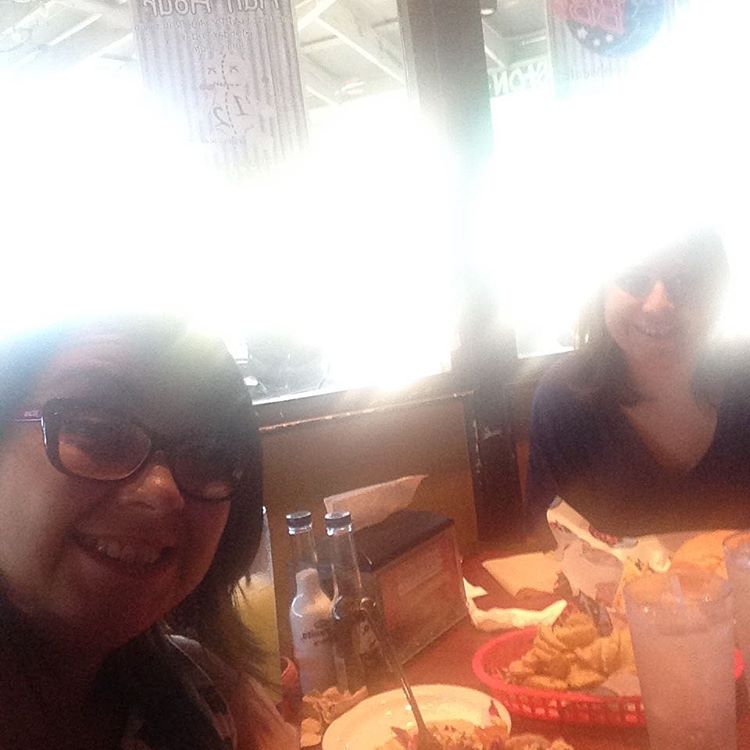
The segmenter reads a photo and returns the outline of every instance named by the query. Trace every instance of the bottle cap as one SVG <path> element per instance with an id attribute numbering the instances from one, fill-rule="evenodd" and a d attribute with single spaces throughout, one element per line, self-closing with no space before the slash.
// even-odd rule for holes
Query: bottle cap
<path id="1" fill-rule="evenodd" d="M 312 512 L 305 510 L 290 513 L 286 515 L 286 520 L 288 529 L 299 529 L 308 527 L 312 525 Z"/>
<path id="2" fill-rule="evenodd" d="M 348 511 L 337 511 L 325 514 L 325 522 L 326 530 L 341 529 L 351 525 L 352 523 L 351 513 Z"/>

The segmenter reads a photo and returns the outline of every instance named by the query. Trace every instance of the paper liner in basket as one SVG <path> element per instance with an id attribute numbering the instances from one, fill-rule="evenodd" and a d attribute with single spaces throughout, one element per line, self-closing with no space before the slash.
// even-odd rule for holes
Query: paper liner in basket
<path id="1" fill-rule="evenodd" d="M 561 571 L 568 583 L 574 597 L 583 596 L 608 608 L 621 609 L 621 590 L 623 583 L 647 571 L 661 572 L 669 569 L 672 553 L 691 533 L 686 533 L 632 537 L 616 537 L 600 533 L 580 514 L 558 497 L 547 511 L 547 518 L 550 529 L 557 542 L 557 548 L 554 554 L 559 561 Z"/>
<path id="2" fill-rule="evenodd" d="M 473 599 L 486 595 L 487 591 L 481 587 L 473 585 L 465 579 L 463 580 L 467 601 L 467 609 L 472 623 L 477 629 L 488 632 L 512 628 L 523 628 L 533 625 L 550 625 L 556 621 L 566 606 L 566 602 L 562 600 L 557 601 L 542 610 L 530 610 L 519 608 L 501 608 L 497 607 L 487 610 L 479 609 Z"/>

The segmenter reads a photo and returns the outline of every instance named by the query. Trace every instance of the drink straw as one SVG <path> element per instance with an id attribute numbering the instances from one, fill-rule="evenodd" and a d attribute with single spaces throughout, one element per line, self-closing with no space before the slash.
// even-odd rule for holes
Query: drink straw
<path id="1" fill-rule="evenodd" d="M 669 583 L 671 592 L 677 604 L 681 606 L 684 604 L 684 596 L 681 584 L 678 575 L 669 574 Z"/>

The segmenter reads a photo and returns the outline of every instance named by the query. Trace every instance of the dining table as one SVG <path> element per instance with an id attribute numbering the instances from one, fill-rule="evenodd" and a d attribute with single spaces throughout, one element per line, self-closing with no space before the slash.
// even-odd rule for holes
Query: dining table
<path id="1" fill-rule="evenodd" d="M 412 684 L 425 684 L 442 683 L 453 684 L 488 692 L 487 688 L 472 671 L 472 656 L 481 646 L 504 631 L 485 632 L 476 628 L 468 616 L 458 622 L 406 663 L 405 671 Z M 650 750 L 646 728 L 585 725 L 536 720 L 525 716 L 512 715 L 512 734 L 529 733 L 543 735 L 549 739 L 562 738 L 576 750 Z M 554 601 L 556 597 L 549 593 L 529 591 L 518 593 L 514 598 L 489 574 L 482 564 L 485 560 L 499 557 L 498 551 L 484 548 L 465 555 L 462 563 L 464 578 L 469 582 L 486 590 L 488 594 L 474 600 L 478 607 L 485 609 L 493 607 L 520 607 L 530 609 L 540 609 Z M 750 709 L 743 679 L 737 681 L 737 750 L 750 750 Z"/>

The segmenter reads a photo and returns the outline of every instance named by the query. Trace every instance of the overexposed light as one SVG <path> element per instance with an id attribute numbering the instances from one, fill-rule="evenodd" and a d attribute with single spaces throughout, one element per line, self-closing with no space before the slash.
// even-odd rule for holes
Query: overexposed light
<path id="1" fill-rule="evenodd" d="M 743 94 L 749 55 L 743 38 L 750 12 L 748 4 L 730 0 L 694 0 L 679 17 L 671 33 L 662 33 L 633 63 L 630 75 L 561 99 L 546 89 L 492 100 L 497 156 L 488 174 L 478 212 L 475 263 L 482 272 L 494 279 L 503 318 L 527 339 L 518 346 L 526 351 L 550 349 L 569 331 L 583 302 L 615 271 L 701 226 L 713 225 L 733 236 L 726 238 L 733 278 L 727 306 L 725 330 L 750 332 L 750 309 L 741 292 L 750 282 L 750 269 L 746 261 L 748 238 L 745 199 L 750 162 L 747 136 L 750 124 Z"/>
<path id="2" fill-rule="evenodd" d="M 402 383 L 447 368 L 456 324 L 452 301 L 448 236 L 450 163 L 437 143 L 430 140 L 404 94 L 358 99 L 315 117 L 309 153 L 250 184 L 232 185 L 208 169 L 202 151 L 188 141 L 183 127 L 152 107 L 137 77 L 116 77 L 82 69 L 49 79 L 3 81 L 4 110 L 18 115 L 0 120 L 0 148 L 4 170 L 3 201 L 8 218 L 3 229 L 6 277 L 14 280 L 0 300 L 0 337 L 65 318 L 121 312 L 170 312 L 186 316 L 201 330 L 222 333 L 240 356 L 243 342 L 256 336 L 289 336 L 324 350 L 333 382 L 340 387 Z"/>
<path id="3" fill-rule="evenodd" d="M 311 149 L 301 162 L 281 172 L 268 184 L 259 215 L 265 233 L 255 226 L 255 239 L 265 251 L 257 260 L 257 271 L 276 282 L 253 286 L 247 298 L 248 322 L 257 333 L 279 331 L 318 346 L 327 355 L 331 381 L 343 387 L 402 383 L 447 369 L 454 336 L 456 313 L 453 301 L 451 246 L 449 242 L 451 163 L 438 143 L 431 139 L 402 93 L 355 100 L 323 112 L 311 112 Z"/>

